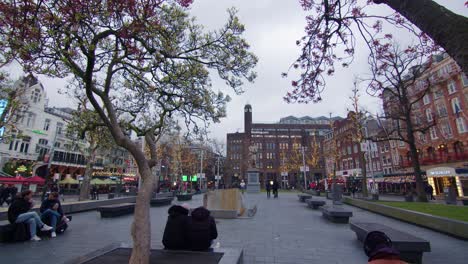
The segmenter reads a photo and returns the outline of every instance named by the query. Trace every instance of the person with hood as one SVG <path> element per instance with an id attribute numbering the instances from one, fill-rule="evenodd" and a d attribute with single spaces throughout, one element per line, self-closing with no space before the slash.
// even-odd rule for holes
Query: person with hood
<path id="1" fill-rule="evenodd" d="M 42 202 L 40 209 L 41 215 L 41 219 L 44 220 L 48 219 L 49 221 L 48 222 L 52 227 L 51 237 L 56 237 L 56 229 L 57 223 L 63 220 L 66 224 L 70 221 L 69 220 L 65 215 L 63 212 L 60 201 L 58 192 L 53 192 L 51 193 L 50 193 L 47 199 Z"/>
<path id="2" fill-rule="evenodd" d="M 399 251 L 394 248 L 390 239 L 384 232 L 378 231 L 373 231 L 368 233 L 364 242 L 364 250 L 366 254 L 369 258 L 368 260 L 368 264 L 406 264 L 406 262 L 400 260 L 400 255 Z"/>
<path id="3" fill-rule="evenodd" d="M 217 238 L 218 235 L 216 225 L 214 218 L 210 215 L 210 211 L 203 207 L 198 207 L 191 212 L 191 221 L 189 227 L 189 231 L 188 236 L 191 250 L 198 251 L 208 250 L 211 246 L 213 240 Z"/>
<path id="4" fill-rule="evenodd" d="M 32 198 L 32 194 L 33 194 L 31 190 L 27 190 L 20 193 L 12 203 L 8 210 L 8 219 L 12 224 L 17 223 L 25 223 L 29 225 L 30 237 L 31 241 L 40 241 L 41 239 L 36 234 L 37 228 L 39 228 L 43 231 L 48 231 L 53 228 L 47 225 L 42 222 L 39 216 L 36 212 L 29 210 L 33 207 Z"/>
<path id="5" fill-rule="evenodd" d="M 185 204 L 181 205 L 175 205 L 171 206 L 168 210 L 168 217 L 163 236 L 162 242 L 165 248 L 171 250 L 189 250 L 188 232 L 190 220 L 188 215 L 189 213 L 189 209 L 188 205 Z"/>

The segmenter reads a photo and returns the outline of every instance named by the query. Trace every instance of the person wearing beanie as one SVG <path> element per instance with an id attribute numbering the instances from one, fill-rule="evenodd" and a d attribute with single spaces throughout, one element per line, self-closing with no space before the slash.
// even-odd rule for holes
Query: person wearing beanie
<path id="1" fill-rule="evenodd" d="M 400 260 L 400 255 L 399 251 L 394 248 L 390 239 L 384 232 L 378 231 L 373 231 L 368 233 L 364 242 L 364 250 L 368 258 L 368 264 L 406 264 L 406 262 Z"/>

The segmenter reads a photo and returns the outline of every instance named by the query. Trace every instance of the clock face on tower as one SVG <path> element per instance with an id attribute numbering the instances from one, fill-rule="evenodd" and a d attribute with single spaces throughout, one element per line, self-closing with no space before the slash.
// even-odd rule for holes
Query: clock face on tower
<path id="1" fill-rule="evenodd" d="M 244 111 L 247 112 L 251 112 L 251 108 L 245 108 Z"/>

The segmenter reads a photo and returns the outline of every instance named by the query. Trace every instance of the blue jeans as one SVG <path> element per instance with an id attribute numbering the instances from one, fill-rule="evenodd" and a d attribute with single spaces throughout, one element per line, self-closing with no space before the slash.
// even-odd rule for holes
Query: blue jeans
<path id="1" fill-rule="evenodd" d="M 26 223 L 30 226 L 29 227 L 31 238 L 35 236 L 36 234 L 36 229 L 38 228 L 42 228 L 42 227 L 44 224 L 41 220 L 39 216 L 36 212 L 28 212 L 19 215 L 16 220 L 15 223 Z"/>
<path id="2" fill-rule="evenodd" d="M 49 209 L 48 209 L 41 214 L 41 219 L 45 219 L 49 217 L 50 219 L 50 225 L 53 229 L 51 230 L 55 232 L 55 229 L 58 221 L 61 217 L 60 213 L 59 213 L 56 211 Z"/>

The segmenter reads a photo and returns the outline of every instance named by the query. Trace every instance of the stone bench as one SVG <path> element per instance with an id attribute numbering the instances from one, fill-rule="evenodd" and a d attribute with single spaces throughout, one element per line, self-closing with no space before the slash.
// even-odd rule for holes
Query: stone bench
<path id="1" fill-rule="evenodd" d="M 152 198 L 150 201 L 150 205 L 153 207 L 163 206 L 170 205 L 173 199 L 173 197 L 155 197 L 157 198 Z"/>
<path id="2" fill-rule="evenodd" d="M 353 216 L 353 215 L 352 211 L 349 211 L 343 208 L 339 207 L 327 206 L 329 207 L 322 207 L 322 216 L 328 220 L 335 223 L 347 223 L 349 222 L 349 218 Z"/>
<path id="3" fill-rule="evenodd" d="M 430 242 L 412 235 L 392 228 L 378 223 L 351 222 L 350 227 L 356 234 L 359 241 L 364 242 L 365 239 L 368 233 L 372 231 L 380 231 L 385 233 L 389 237 L 392 242 L 394 247 L 400 252 L 401 259 L 407 262 L 412 263 L 422 263 L 422 256 L 424 252 L 430 252 Z"/>
<path id="4" fill-rule="evenodd" d="M 104 206 L 98 207 L 97 210 L 99 211 L 102 218 L 111 217 L 115 217 L 127 214 L 131 214 L 134 212 L 135 204 L 133 203 L 120 203 L 122 204 L 117 204 Z"/>
<path id="5" fill-rule="evenodd" d="M 301 202 L 305 202 L 307 200 L 312 198 L 312 195 L 306 194 L 298 194 L 299 201 Z"/>
<path id="6" fill-rule="evenodd" d="M 317 209 L 321 206 L 325 205 L 326 204 L 325 201 L 316 200 L 312 200 L 310 199 L 306 201 L 309 208 L 316 209 Z"/>
<path id="7" fill-rule="evenodd" d="M 175 250 L 151 249 L 150 258 L 150 263 L 174 263 L 209 264 L 235 264 L 242 263 L 243 253 L 243 249 L 227 248 L 217 248 L 206 251 L 189 251 Z M 120 244 L 116 243 L 94 251 L 66 262 L 64 264 L 107 264 L 128 263 L 132 248 L 126 244 Z"/>
<path id="8" fill-rule="evenodd" d="M 192 194 L 180 194 L 176 195 L 178 201 L 187 201 L 192 200 Z"/>

